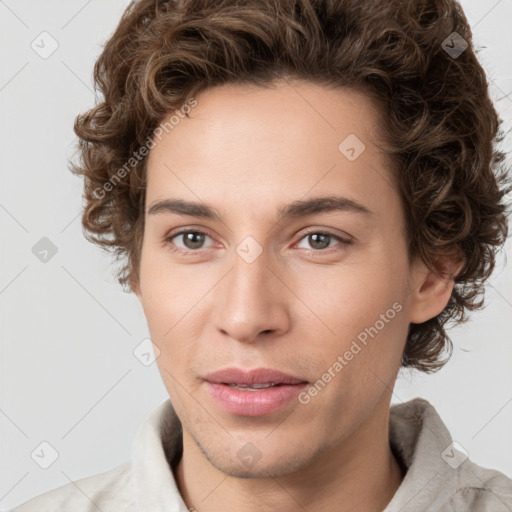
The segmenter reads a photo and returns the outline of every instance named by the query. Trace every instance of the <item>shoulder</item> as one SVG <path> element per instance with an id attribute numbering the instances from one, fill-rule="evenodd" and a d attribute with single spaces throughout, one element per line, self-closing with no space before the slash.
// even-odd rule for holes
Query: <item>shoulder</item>
<path id="1" fill-rule="evenodd" d="M 468 459 L 459 468 L 456 490 L 449 499 L 447 504 L 449 508 L 446 510 L 460 510 L 462 506 L 466 510 L 473 512 L 482 512 L 486 511 L 503 512 L 512 512 L 512 480 L 504 474 L 494 469 L 485 468 Z"/>
<path id="2" fill-rule="evenodd" d="M 132 461 L 128 461 L 108 471 L 76 480 L 55 489 L 46 492 L 27 501 L 15 508 L 10 512 L 59 512 L 72 510 L 76 512 L 96 512 L 100 510 L 104 512 L 128 512 L 133 503 L 132 484 Z"/>
<path id="3" fill-rule="evenodd" d="M 512 480 L 498 470 L 482 467 L 469 458 L 468 454 L 458 443 L 454 443 L 452 436 L 433 405 L 423 398 L 416 398 L 412 400 L 392 406 L 390 410 L 390 442 L 395 454 L 400 458 L 407 470 L 403 481 L 385 512 L 417 512 L 421 511 L 440 512 L 512 512 Z"/>

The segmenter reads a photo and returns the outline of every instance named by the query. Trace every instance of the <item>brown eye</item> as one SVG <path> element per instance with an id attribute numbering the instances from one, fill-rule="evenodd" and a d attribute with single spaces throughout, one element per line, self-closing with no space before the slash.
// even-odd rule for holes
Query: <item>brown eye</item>
<path id="1" fill-rule="evenodd" d="M 198 249 L 204 242 L 204 237 L 205 237 L 204 233 L 194 232 L 188 232 L 182 235 L 183 241 L 185 246 L 190 249 Z"/>
<path id="2" fill-rule="evenodd" d="M 184 230 L 170 236 L 166 238 L 166 240 L 177 247 L 176 250 L 179 252 L 193 252 L 203 248 L 203 245 L 205 242 L 206 237 L 210 238 L 206 233 L 198 230 Z M 175 240 L 181 240 L 181 245 L 176 243 Z"/>
<path id="3" fill-rule="evenodd" d="M 306 240 L 309 246 L 304 249 L 310 249 L 310 252 L 328 252 L 324 249 L 328 249 L 336 245 L 340 245 L 340 250 L 351 243 L 351 240 L 346 240 L 338 236 L 328 232 L 316 231 L 312 231 L 305 234 L 300 240 Z M 338 243 L 332 244 L 333 241 Z"/>
<path id="4" fill-rule="evenodd" d="M 331 237 L 330 235 L 319 233 L 308 234 L 308 243 L 310 243 L 314 249 L 318 250 L 319 249 L 323 249 L 328 248 Z"/>

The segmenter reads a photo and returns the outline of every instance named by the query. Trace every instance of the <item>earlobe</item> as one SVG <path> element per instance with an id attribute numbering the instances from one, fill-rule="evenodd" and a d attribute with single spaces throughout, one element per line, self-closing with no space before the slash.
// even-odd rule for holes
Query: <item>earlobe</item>
<path id="1" fill-rule="evenodd" d="M 410 322 L 420 324 L 438 315 L 444 310 L 450 299 L 455 284 L 454 279 L 462 268 L 463 264 L 460 260 L 447 257 L 440 257 L 435 262 L 436 270 L 429 269 L 423 262 L 417 267 L 414 278 L 410 304 Z"/>

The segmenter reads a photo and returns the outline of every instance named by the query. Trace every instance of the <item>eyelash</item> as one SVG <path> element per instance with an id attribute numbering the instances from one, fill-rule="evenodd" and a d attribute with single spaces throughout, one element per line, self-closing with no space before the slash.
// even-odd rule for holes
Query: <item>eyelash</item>
<path id="1" fill-rule="evenodd" d="M 195 255 L 203 249 L 191 249 L 185 250 L 177 248 L 173 243 L 172 240 L 177 237 L 188 233 L 201 234 L 209 237 L 208 233 L 199 229 L 186 229 L 175 233 L 165 238 L 165 242 L 167 242 L 173 246 L 171 250 L 180 254 L 191 256 Z M 352 240 L 345 239 L 330 232 L 318 230 L 312 230 L 303 234 L 299 240 L 299 242 L 311 234 L 317 234 L 327 236 L 336 239 L 343 246 L 351 245 Z M 312 254 L 316 255 L 320 253 L 329 254 L 333 252 L 328 249 L 312 249 L 305 252 L 311 256 Z"/>

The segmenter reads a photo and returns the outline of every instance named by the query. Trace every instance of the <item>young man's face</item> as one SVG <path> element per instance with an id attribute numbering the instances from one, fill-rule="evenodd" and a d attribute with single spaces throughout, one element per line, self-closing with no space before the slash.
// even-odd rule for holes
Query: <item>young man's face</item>
<path id="1" fill-rule="evenodd" d="M 327 452 L 349 446 L 355 452 L 385 426 L 391 393 L 400 364 L 410 321 L 425 321 L 428 307 L 414 302 L 425 274 L 424 267 L 408 263 L 401 202 L 392 181 L 388 161 L 370 141 L 380 114 L 366 96 L 349 90 L 330 91 L 312 84 L 283 84 L 271 89 L 230 85 L 207 90 L 196 97 L 199 104 L 153 147 L 149 155 L 145 227 L 138 294 L 144 310 L 153 342 L 160 351 L 157 363 L 174 407 L 183 425 L 185 449 L 198 450 L 218 469 L 235 476 L 283 476 L 313 465 Z M 208 374 L 225 368 L 277 370 L 309 384 L 250 391 L 208 382 Z M 327 197 L 344 198 L 339 209 L 321 212 L 307 211 L 278 218 L 280 210 L 293 203 Z M 221 219 L 181 214 L 162 207 L 150 209 L 162 201 L 182 200 L 213 209 Z"/>

